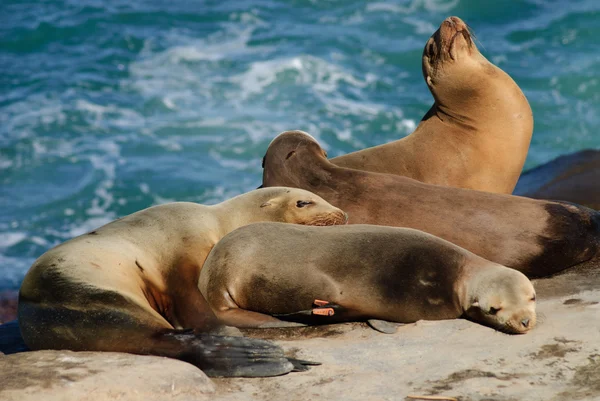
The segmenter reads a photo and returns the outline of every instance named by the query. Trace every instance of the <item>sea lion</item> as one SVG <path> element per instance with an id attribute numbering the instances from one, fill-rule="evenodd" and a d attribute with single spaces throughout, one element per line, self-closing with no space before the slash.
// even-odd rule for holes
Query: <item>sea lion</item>
<path id="1" fill-rule="evenodd" d="M 534 168 L 523 173 L 520 177 L 513 194 L 539 199 L 561 200 L 575 203 L 595 209 L 600 211 L 600 150 L 588 149 L 559 157 L 547 163 Z"/>
<path id="2" fill-rule="evenodd" d="M 458 17 L 448 17 L 427 42 L 423 52 L 422 63 L 423 75 L 435 101 L 414 132 L 405 138 L 331 159 L 332 163 L 342 167 L 406 176 L 426 183 L 508 194 L 512 193 L 526 158 L 533 130 L 533 117 L 529 103 L 520 88 L 508 74 L 488 61 L 478 50 L 467 25 Z"/>
<path id="3" fill-rule="evenodd" d="M 414 229 L 365 225 L 324 227 L 319 229 L 275 223 L 256 223 L 233 231 L 222 239 L 210 253 L 200 278 L 200 289 L 219 319 L 235 327 L 284 327 L 288 324 L 270 315 L 285 315 L 310 309 L 315 300 L 326 300 L 335 307 L 334 315 L 324 319 L 331 322 L 374 319 L 405 323 L 426 320 L 454 319 L 464 315 L 475 321 L 509 333 L 525 333 L 536 325 L 535 292 L 530 280 L 520 272 L 486 260 L 445 240 Z"/>
<path id="4" fill-rule="evenodd" d="M 600 213 L 581 206 L 478 191 L 427 184 L 402 176 L 369 172 L 338 167 L 327 160 L 325 153 L 313 137 L 301 131 L 288 131 L 279 135 L 271 142 L 264 159 L 263 183 L 265 187 L 282 185 L 306 189 L 318 194 L 332 204 L 349 213 L 351 224 L 372 224 L 415 228 L 443 238 L 491 261 L 517 269 L 529 276 L 546 276 L 592 258 L 600 253 Z"/>
<path id="5" fill-rule="evenodd" d="M 273 221 L 323 225 L 344 223 L 347 219 L 346 214 L 310 192 L 287 188 L 270 188 L 252 191 L 216 205 L 208 206 L 187 202 L 177 202 L 151 207 L 112 222 L 51 249 L 36 260 L 25 277 L 20 290 L 18 309 L 19 324 L 26 345 L 31 349 L 62 349 L 96 351 L 114 351 L 165 356 L 191 362 L 210 376 L 268 376 L 286 373 L 294 369 L 279 347 L 261 340 L 215 335 L 229 332 L 217 320 L 198 289 L 198 278 L 203 264 L 210 250 L 224 235 L 238 227 L 258 221 Z"/>

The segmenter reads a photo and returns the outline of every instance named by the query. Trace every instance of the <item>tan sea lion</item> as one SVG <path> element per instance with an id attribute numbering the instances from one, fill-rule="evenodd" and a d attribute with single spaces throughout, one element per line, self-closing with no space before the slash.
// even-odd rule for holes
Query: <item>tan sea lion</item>
<path id="1" fill-rule="evenodd" d="M 18 310 L 19 322 L 24 341 L 31 350 L 60 349 L 96 351 L 114 351 L 165 356 L 190 362 L 211 376 L 268 376 L 286 373 L 294 369 L 280 348 L 265 341 L 216 335 L 228 332 L 217 320 L 198 289 L 198 278 L 203 264 L 211 248 L 227 233 L 246 224 L 262 221 L 273 221 L 323 225 L 344 223 L 347 219 L 346 214 L 310 192 L 287 188 L 269 188 L 252 191 L 216 205 L 208 206 L 187 202 L 178 202 L 151 207 L 112 222 L 98 229 L 70 240 L 50 250 L 37 259 L 25 277 L 20 290 Z"/>
<path id="2" fill-rule="evenodd" d="M 342 167 L 406 176 L 426 183 L 508 194 L 512 193 L 526 158 L 533 130 L 533 118 L 530 106 L 522 91 L 509 75 L 488 61 L 478 50 L 466 24 L 459 17 L 451 17 L 446 19 L 428 41 L 423 51 L 422 64 L 424 78 L 435 101 L 414 132 L 405 138 L 331 159 L 332 163 Z"/>
<path id="3" fill-rule="evenodd" d="M 513 194 L 539 199 L 559 200 L 577 203 L 600 211 L 600 150 L 587 149 L 572 154 L 561 156 L 547 163 L 522 173 Z"/>
<path id="4" fill-rule="evenodd" d="M 349 214 L 351 224 L 373 224 L 415 228 L 443 238 L 491 261 L 517 269 L 529 276 L 545 276 L 590 259 L 600 253 L 600 213 L 587 208 L 569 204 L 427 184 L 402 176 L 375 173 L 338 167 L 327 160 L 325 153 L 312 136 L 300 131 L 289 131 L 279 135 L 271 142 L 264 159 L 263 185 L 267 187 L 277 185 L 297 187 L 312 191 Z"/>
<path id="5" fill-rule="evenodd" d="M 200 289 L 220 320 L 237 327 L 284 327 L 288 324 L 273 316 L 289 319 L 289 315 L 310 310 L 314 300 L 326 300 L 335 308 L 315 308 L 313 313 L 323 309 L 335 315 L 323 319 L 320 315 L 300 314 L 291 318 L 302 322 L 321 321 L 336 322 L 371 319 L 408 323 L 423 319 L 430 320 L 453 319 L 464 315 L 475 321 L 509 333 L 524 333 L 534 327 L 536 321 L 534 288 L 526 276 L 517 271 L 486 260 L 447 241 L 415 229 L 362 225 L 315 228 L 273 223 L 256 223 L 236 230 L 224 237 L 210 253 L 200 278 Z"/>

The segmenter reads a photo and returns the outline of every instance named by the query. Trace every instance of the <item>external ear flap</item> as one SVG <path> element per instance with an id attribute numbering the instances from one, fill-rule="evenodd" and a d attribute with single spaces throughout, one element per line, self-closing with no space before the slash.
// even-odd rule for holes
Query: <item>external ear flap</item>
<path id="1" fill-rule="evenodd" d="M 271 205 L 271 203 L 267 201 L 268 202 L 263 202 L 265 203 L 261 204 L 260 208 L 266 207 Z"/>

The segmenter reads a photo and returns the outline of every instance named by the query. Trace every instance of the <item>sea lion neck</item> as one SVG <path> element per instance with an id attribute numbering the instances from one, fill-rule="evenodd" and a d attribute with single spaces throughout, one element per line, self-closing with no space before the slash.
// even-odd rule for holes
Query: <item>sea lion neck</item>
<path id="1" fill-rule="evenodd" d="M 256 222 L 264 221 L 260 213 L 248 213 L 247 209 L 250 202 L 258 210 L 261 204 L 267 201 L 275 195 L 275 192 L 264 190 L 259 191 L 255 191 L 255 195 L 253 199 L 249 199 L 247 194 L 242 194 L 215 205 L 209 206 L 214 214 L 218 218 L 214 219 L 219 222 L 219 227 L 218 231 L 221 233 L 221 237 L 239 227 Z"/>

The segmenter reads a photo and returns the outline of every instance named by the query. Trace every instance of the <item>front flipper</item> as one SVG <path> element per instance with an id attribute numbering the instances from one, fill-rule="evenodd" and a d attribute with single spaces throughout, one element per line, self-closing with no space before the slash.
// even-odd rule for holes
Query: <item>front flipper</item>
<path id="1" fill-rule="evenodd" d="M 217 311 L 217 316 L 220 321 L 227 325 L 242 328 L 278 328 L 301 327 L 305 326 L 305 324 L 285 321 L 272 316 L 260 313 L 237 308 L 232 308 L 222 311 Z"/>
<path id="2" fill-rule="evenodd" d="M 404 325 L 403 323 L 399 323 L 386 321 L 377 319 L 368 319 L 367 322 L 369 326 L 378 331 L 387 334 L 394 334 L 400 326 Z"/>

